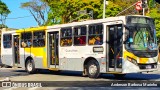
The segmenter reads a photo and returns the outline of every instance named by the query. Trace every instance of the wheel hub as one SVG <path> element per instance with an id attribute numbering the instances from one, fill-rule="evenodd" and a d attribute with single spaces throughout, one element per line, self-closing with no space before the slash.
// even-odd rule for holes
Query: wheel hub
<path id="1" fill-rule="evenodd" d="M 89 73 L 92 75 L 96 73 L 97 71 L 97 67 L 95 65 L 91 65 L 89 68 Z"/>
<path id="2" fill-rule="evenodd" d="M 28 67 L 27 65 L 28 69 L 28 71 L 31 71 L 32 69 L 32 63 L 28 63 Z"/>

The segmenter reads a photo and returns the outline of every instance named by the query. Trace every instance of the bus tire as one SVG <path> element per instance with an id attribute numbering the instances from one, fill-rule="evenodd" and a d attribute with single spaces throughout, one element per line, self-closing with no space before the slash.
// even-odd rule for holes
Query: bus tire
<path id="1" fill-rule="evenodd" d="M 35 70 L 35 65 L 33 61 L 34 60 L 27 60 L 26 65 L 26 69 L 29 74 L 31 74 L 35 73 L 36 69 Z"/>
<path id="2" fill-rule="evenodd" d="M 87 74 L 89 78 L 98 78 L 100 74 L 100 67 L 97 61 L 96 60 L 92 60 L 88 62 L 87 65 Z"/>

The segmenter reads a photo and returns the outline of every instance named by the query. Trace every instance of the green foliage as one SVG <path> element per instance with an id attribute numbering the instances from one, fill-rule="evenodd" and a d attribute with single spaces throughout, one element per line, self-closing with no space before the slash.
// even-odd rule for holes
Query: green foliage
<path id="1" fill-rule="evenodd" d="M 11 11 L 8 9 L 7 5 L 0 0 L 0 21 L 2 24 L 6 24 L 5 23 L 6 18 Z"/>
<path id="2" fill-rule="evenodd" d="M 156 9 L 153 9 L 151 10 L 149 15 L 153 18 L 155 19 L 155 21 L 157 33 L 156 33 L 158 38 L 160 38 L 160 11 L 159 10 L 155 8 Z"/>
<path id="3" fill-rule="evenodd" d="M 97 19 L 102 18 L 103 12 L 103 0 L 43 0 L 43 2 L 47 3 L 50 8 L 50 12 L 48 14 L 48 20 L 47 25 L 50 25 L 62 23 L 67 23 L 74 20 L 79 21 L 77 20 L 86 19 L 90 19 L 90 16 L 87 14 L 80 14 L 79 16 L 77 11 L 83 10 L 87 10 L 87 13 L 89 13 L 89 11 L 93 10 L 93 19 Z M 128 7 L 129 7 L 138 1 L 139 0 L 107 0 L 109 1 L 109 5 L 106 6 L 106 17 L 116 16 L 117 14 Z M 158 38 L 160 38 L 160 4 L 157 3 L 152 0 L 148 0 L 148 9 L 146 9 L 146 12 L 148 16 L 150 16 L 155 19 L 155 21 L 157 33 Z M 135 10 L 135 6 L 132 7 L 124 12 L 119 15 L 139 14 L 143 12 L 141 11 L 137 11 Z"/>
<path id="4" fill-rule="evenodd" d="M 114 4 L 113 2 L 109 2 L 109 5 L 107 5 L 106 12 L 105 16 L 106 15 L 108 17 L 115 16 L 122 10 L 121 6 L 117 5 L 119 4 Z"/>
<path id="5" fill-rule="evenodd" d="M 55 1 L 51 0 L 42 0 L 47 3 L 48 3 L 49 7 L 50 7 L 50 11 L 48 15 L 49 23 L 48 23 L 49 25 L 53 24 L 62 23 L 67 23 L 71 21 L 75 21 L 83 19 L 90 19 L 89 11 L 93 11 L 93 19 L 95 19 L 102 18 L 103 10 L 103 0 L 53 0 Z M 117 4 L 112 3 L 114 2 L 109 2 L 109 4 L 106 8 L 106 14 L 107 18 L 109 16 L 115 16 L 120 10 L 121 12 L 121 7 Z M 78 11 L 80 11 L 81 10 L 87 10 L 87 13 L 86 14 L 82 14 L 78 15 Z"/>
<path id="6" fill-rule="evenodd" d="M 154 8 L 151 7 L 149 11 L 149 13 L 147 13 L 147 15 L 155 19 L 156 30 L 156 34 L 159 39 L 160 39 L 160 9 L 159 11 L 160 7 L 160 4 L 156 3 Z M 152 0 L 150 0 L 150 1 L 151 1 Z"/>
<path id="7" fill-rule="evenodd" d="M 135 10 L 135 6 L 132 6 L 133 4 L 135 4 L 138 0 L 109 0 L 110 1 L 113 2 L 114 5 L 117 5 L 119 6 L 117 9 L 120 9 L 120 13 L 121 11 L 125 10 L 125 11 L 119 15 L 129 15 L 132 14 L 133 15 L 133 14 L 138 14 L 139 12 L 138 12 Z M 130 7 L 131 5 L 132 7 Z M 110 10 L 112 10 L 111 8 Z M 109 5 L 111 5 L 109 4 Z M 120 7 L 120 8 L 119 7 Z M 130 8 L 129 7 L 130 7 Z M 128 8 L 128 9 L 127 8 Z M 127 9 L 127 10 L 126 9 Z"/>
<path id="8" fill-rule="evenodd" d="M 48 23 L 51 24 L 62 23 L 66 23 L 70 21 L 72 19 L 78 18 L 77 17 L 77 11 L 78 11 L 84 7 L 86 3 L 81 3 L 84 1 L 86 2 L 86 0 L 82 0 L 83 1 L 79 0 L 53 0 L 55 1 L 49 0 L 45 0 L 43 1 L 47 2 L 50 7 L 50 11 L 48 15 L 48 18 L 50 22 Z"/>
<path id="9" fill-rule="evenodd" d="M 148 0 L 148 6 L 150 9 L 155 7 L 155 0 Z"/>

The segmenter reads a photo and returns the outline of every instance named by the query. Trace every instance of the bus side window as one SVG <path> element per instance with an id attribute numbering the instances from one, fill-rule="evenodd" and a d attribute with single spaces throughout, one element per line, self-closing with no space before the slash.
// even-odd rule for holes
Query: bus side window
<path id="1" fill-rule="evenodd" d="M 94 45 L 94 44 L 96 40 L 94 37 L 90 37 L 89 40 L 89 45 Z"/>
<path id="2" fill-rule="evenodd" d="M 85 45 L 86 45 L 86 26 L 80 26 L 78 27 L 74 27 L 74 45 L 80 45 L 78 46 Z"/>
<path id="3" fill-rule="evenodd" d="M 72 39 L 67 39 L 67 43 L 70 47 L 72 44 Z"/>
<path id="4" fill-rule="evenodd" d="M 26 33 L 21 33 L 21 46 L 22 48 L 27 47 L 31 47 L 32 43 L 32 33 L 30 32 L 24 32 Z"/>
<path id="5" fill-rule="evenodd" d="M 90 45 L 102 45 L 103 43 L 103 25 L 101 24 L 94 24 L 96 25 L 91 25 L 89 26 L 89 30 L 88 43 Z"/>
<path id="6" fill-rule="evenodd" d="M 94 44 L 97 45 L 101 45 L 102 43 L 101 37 L 99 36 L 98 36 L 94 38 L 96 39 L 96 40 Z"/>
<path id="7" fill-rule="evenodd" d="M 30 47 L 31 45 L 31 40 L 27 40 L 27 46 Z"/>
<path id="8" fill-rule="evenodd" d="M 45 45 L 45 31 L 37 31 L 33 32 L 33 47 L 44 47 Z M 30 44 L 32 44 L 31 42 Z"/>
<path id="9" fill-rule="evenodd" d="M 61 34 L 60 45 L 63 46 L 71 46 L 72 44 L 72 29 L 70 28 L 64 28 L 62 29 L 61 30 Z"/>
<path id="10" fill-rule="evenodd" d="M 3 37 L 3 42 L 4 48 L 11 48 L 12 44 L 11 45 L 12 38 L 11 34 L 4 34 Z"/>
<path id="11" fill-rule="evenodd" d="M 23 48 L 27 46 L 27 45 L 24 41 L 23 39 L 21 42 L 21 47 Z"/>

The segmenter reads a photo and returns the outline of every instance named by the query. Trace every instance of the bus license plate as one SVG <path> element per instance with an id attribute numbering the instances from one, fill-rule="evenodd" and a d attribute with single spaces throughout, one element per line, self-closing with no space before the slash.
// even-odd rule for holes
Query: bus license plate
<path id="1" fill-rule="evenodd" d="M 147 65 L 146 68 L 147 69 L 151 69 L 151 65 Z"/>

